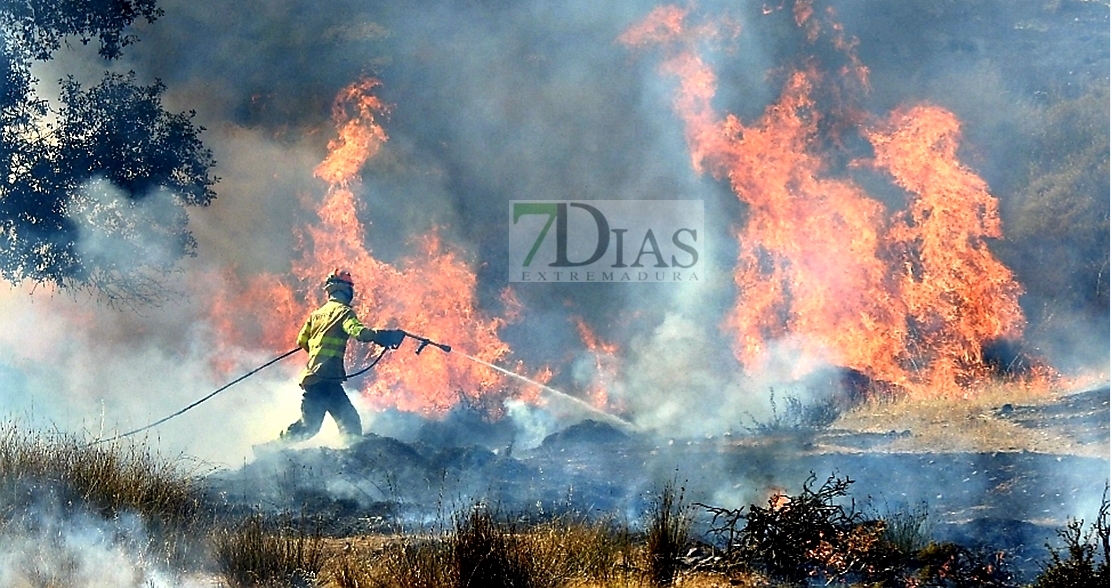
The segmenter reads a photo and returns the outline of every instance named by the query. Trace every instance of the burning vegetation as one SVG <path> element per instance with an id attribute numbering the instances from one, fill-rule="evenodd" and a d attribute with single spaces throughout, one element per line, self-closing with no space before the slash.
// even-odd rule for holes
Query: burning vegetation
<path id="1" fill-rule="evenodd" d="M 844 60 L 836 73 L 805 60 L 785 73 L 782 92 L 758 120 L 748 123 L 733 114 L 718 114 L 713 107 L 718 76 L 697 49 L 724 32 L 713 22 L 695 24 L 685 8 L 661 7 L 622 36 L 623 43 L 635 47 L 659 48 L 664 54 L 660 71 L 679 80 L 674 107 L 683 123 L 694 169 L 727 180 L 747 209 L 747 219 L 738 234 L 739 252 L 734 278 L 738 295 L 724 329 L 734 337 L 734 355 L 751 373 L 765 371 L 773 341 L 789 341 L 790 352 L 798 355 L 796 377 L 827 364 L 852 369 L 911 395 L 953 395 L 991 377 L 982 349 L 993 342 L 1020 339 L 1025 320 L 1017 300 L 1022 290 L 1012 274 L 988 249 L 987 240 L 1002 237 L 996 202 L 985 182 L 957 158 L 961 124 L 953 113 L 932 105 L 905 107 L 878 121 L 853 106 L 854 97 L 867 91 L 867 73 L 837 23 L 816 13 L 809 2 L 797 2 L 794 15 L 811 43 L 830 43 Z M 854 168 L 870 168 L 886 174 L 908 196 L 906 209 L 891 215 L 847 173 Z M 845 144 L 863 139 L 870 144 L 872 155 L 847 149 Z M 1040 378 L 1053 374 L 1043 367 Z"/>
<path id="2" fill-rule="evenodd" d="M 359 204 L 353 189 L 366 162 L 376 155 L 388 137 L 380 122 L 388 109 L 372 92 L 381 83 L 367 78 L 348 86 L 336 98 L 333 113 L 338 137 L 330 142 L 328 156 L 315 170 L 315 176 L 327 182 L 328 191 L 316 210 L 317 221 L 297 229 L 302 258 L 294 261 L 290 276 L 262 275 L 240 286 L 230 275 L 228 285 L 234 296 L 216 298 L 212 312 L 224 344 L 246 346 L 260 343 L 279 349 L 294 341 L 302 320 L 316 306 L 319 277 L 340 266 L 359 276 L 356 310 L 362 316 L 373 317 L 375 328 L 403 327 L 435 339 L 451 338 L 453 347 L 487 362 L 497 362 L 507 356 L 510 347 L 497 335 L 506 319 L 484 315 L 476 306 L 476 277 L 461 253 L 448 247 L 435 232 L 412 239 L 413 253 L 394 265 L 378 260 L 365 245 L 366 226 L 360 217 Z M 445 356 L 399 354 L 376 368 L 374 377 L 361 390 L 376 407 L 389 407 L 429 415 L 440 415 L 461 401 L 481 407 L 498 417 L 509 391 L 501 375 L 475 363 L 454 362 Z M 269 301 L 275 311 L 261 317 L 262 323 L 253 326 L 237 310 L 247 300 Z M 374 359 L 366 350 L 350 359 L 363 366 Z M 507 306 L 507 315 L 516 310 Z"/>
<path id="3" fill-rule="evenodd" d="M 187 227 L 184 206 L 208 206 L 215 197 L 212 154 L 199 143 L 195 114 L 170 115 L 161 106 L 165 87 L 107 75 L 104 83 L 84 92 L 71 78 L 54 113 L 31 90 L 29 54 L 9 60 L 12 91 L 0 104 L 0 150 L 11 186 L 0 189 L 0 277 L 98 288 L 110 301 L 160 301 L 161 271 L 200 251 L 197 263 L 181 269 L 189 308 L 150 318 L 142 313 L 105 315 L 64 301 L 32 307 L 3 298 L 14 327 L 0 333 L 0 410 L 48 389 L 79 393 L 48 404 L 48 419 L 99 408 L 102 419 L 137 420 L 226 380 L 261 354 L 286 352 L 306 315 L 321 302 L 320 280 L 338 267 L 356 280 L 355 311 L 371 328 L 404 329 L 422 336 L 420 348 L 348 345 L 348 372 L 373 366 L 348 386 L 370 432 L 338 446 L 250 447 L 287 423 L 271 405 L 288 408 L 298 393 L 284 375 L 259 383 L 250 400 L 225 404 L 203 432 L 192 423 L 165 435 L 176 450 L 204 445 L 228 468 L 182 468 L 149 452 L 162 438 L 88 441 L 0 424 L 0 586 L 250 586 L 429 587 L 808 586 L 816 583 L 899 588 L 1107 586 L 1109 556 L 1106 357 L 1059 366 L 1041 347 L 1067 351 L 1107 333 L 1107 77 L 1051 92 L 1015 109 L 1036 114 L 1022 123 L 1023 140 L 1007 150 L 958 100 L 874 87 L 878 69 L 830 3 L 806 0 L 718 11 L 670 4 L 607 18 L 604 71 L 622 90 L 577 84 L 595 75 L 589 62 L 575 64 L 571 84 L 548 59 L 584 42 L 546 36 L 542 44 L 520 37 L 501 47 L 481 76 L 444 57 L 470 53 L 496 33 L 486 2 L 455 9 L 478 21 L 478 43 L 449 18 L 432 38 L 394 21 L 402 66 L 359 67 L 327 79 L 304 101 L 330 102 L 331 124 L 310 120 L 297 100 L 282 103 L 279 90 L 256 91 L 224 132 L 262 143 L 290 159 L 258 162 L 239 180 L 252 193 L 292 179 L 293 213 L 254 193 L 264 213 L 245 221 L 234 213 L 196 214 L 205 228 L 239 222 L 251 246 L 221 234 L 234 254 L 206 254 Z M 655 291 L 505 287 L 501 268 L 507 200 L 705 197 L 710 247 L 720 280 Z M 377 22 L 338 22 L 298 37 L 395 45 Z M 102 51 L 117 58 L 133 15 L 116 24 L 75 25 L 81 35 L 101 37 Z M 127 151 L 125 120 L 138 108 L 158 141 Z M 774 63 L 756 74 L 752 28 L 775 30 Z M 1041 27 L 1043 12 L 1062 22 L 1087 2 L 1047 2 L 1015 30 Z M 956 8 L 916 2 L 874 8 L 877 20 L 915 5 L 926 19 Z M 37 137 L 24 106 L 61 126 Z M 178 139 L 180 166 L 155 166 Z M 51 56 L 62 37 L 47 36 L 39 54 Z M 151 22 L 162 14 L 150 0 L 138 12 Z M 666 107 L 639 86 L 662 87 Z M 286 232 L 292 252 L 264 232 Z M 884 513 L 871 500 L 890 498 L 898 503 Z M 0 8 L 6 23 L 22 18 L 15 8 Z M 293 150 L 312 164 L 283 166 L 294 159 Z"/>
<path id="4" fill-rule="evenodd" d="M 1003 238 L 998 202 L 985 181 L 961 159 L 962 122 L 951 110 L 925 102 L 897 107 L 887 115 L 873 115 L 861 106 L 870 91 L 869 70 L 857 54 L 859 42 L 847 34 L 833 11 L 801 0 L 790 11 L 810 51 L 771 75 L 783 83 L 776 98 L 751 121 L 716 108 L 718 76 L 707 55 L 745 33 L 738 23 L 676 6 L 660 6 L 618 38 L 633 51 L 656 50 L 661 56 L 660 74 L 676 82 L 672 106 L 683 128 L 693 171 L 727 182 L 744 212 L 735 231 L 736 259 L 731 273 L 736 295 L 718 327 L 736 362 L 726 380 L 800 382 L 832 367 L 849 375 L 853 403 L 867 397 L 965 397 L 1002 376 L 1042 390 L 1059 383 L 1057 370 L 1022 346 L 1026 319 L 1019 301 L 1024 289 L 988 245 Z M 437 226 L 409 238 L 399 254 L 384 259 L 369 248 L 380 211 L 363 208 L 363 175 L 388 145 L 387 121 L 393 107 L 381 100 L 382 81 L 364 77 L 346 86 L 335 98 L 332 111 L 335 135 L 313 175 L 327 186 L 322 198 L 300 195 L 315 220 L 293 229 L 298 252 L 288 274 L 237 275 L 224 271 L 216 280 L 225 292 L 212 300 L 209 321 L 217 327 L 219 345 L 231 350 L 261 344 L 276 352 L 293 340 L 299 321 L 319 302 L 315 283 L 332 268 L 345 267 L 361 278 L 355 310 L 381 327 L 403 327 L 449 343 L 474 362 L 460 361 L 457 356 L 395 354 L 358 386 L 365 402 L 379 410 L 396 409 L 439 419 L 457 406 L 479 407 L 490 419 L 503 418 L 507 399 L 539 404 L 552 377 L 574 386 L 574 395 L 596 408 L 636 418 L 626 382 L 634 372 L 626 345 L 599 337 L 586 317 L 571 317 L 586 355 L 564 365 L 525 366 L 504 334 L 528 313 L 511 288 L 501 291 L 496 310 L 484 298 L 473 253 L 452 243 L 452 228 Z M 249 319 L 237 309 L 258 300 L 274 311 Z M 349 351 L 349 364 L 366 365 L 375 360 L 375 350 Z M 508 363 L 519 379 L 489 367 Z"/>

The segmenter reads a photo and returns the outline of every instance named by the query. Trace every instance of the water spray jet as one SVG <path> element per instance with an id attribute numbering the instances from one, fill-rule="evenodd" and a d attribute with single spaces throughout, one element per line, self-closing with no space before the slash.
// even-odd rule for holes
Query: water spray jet
<path id="1" fill-rule="evenodd" d="M 576 404 L 603 418 L 607 422 L 616 426 L 627 432 L 635 431 L 636 427 L 633 423 L 602 410 L 578 398 L 555 389 L 545 384 L 536 381 L 520 374 L 501 367 L 465 353 L 459 351 L 458 355 L 495 370 L 503 374 L 537 387 L 546 392 L 556 397 L 571 401 Z"/>

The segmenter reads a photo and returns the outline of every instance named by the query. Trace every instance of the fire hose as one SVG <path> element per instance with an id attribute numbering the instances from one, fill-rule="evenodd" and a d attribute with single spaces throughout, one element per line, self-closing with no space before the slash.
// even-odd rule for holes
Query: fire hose
<path id="1" fill-rule="evenodd" d="M 384 346 L 372 362 L 364 368 L 347 375 L 349 379 L 359 376 L 373 368 L 381 359 L 388 350 L 393 349 L 398 349 L 406 337 L 418 341 L 418 346 L 414 354 L 418 355 L 429 345 L 435 346 L 446 352 L 451 353 L 451 346 L 433 341 L 427 338 L 412 334 L 402 330 L 400 331 L 403 336 L 400 342 L 389 346 Z"/>
<path id="2" fill-rule="evenodd" d="M 292 355 L 302 348 L 297 347 L 275 357 L 233 380 L 176 412 L 144 426 L 109 438 L 101 439 L 90 442 L 85 446 L 92 446 L 125 438 L 155 427 L 181 415 L 258 372 Z M 439 348 L 445 352 L 451 352 L 451 346 L 433 341 L 427 338 L 401 331 L 403 335 L 402 340 L 393 345 L 384 346 L 375 359 L 367 366 L 347 376 L 349 378 L 358 376 L 372 369 L 389 349 L 398 349 L 406 337 L 414 339 L 419 343 L 415 353 L 419 355 L 427 346 L 431 345 Z"/>
<path id="3" fill-rule="evenodd" d="M 451 353 L 451 346 L 433 341 L 427 338 L 412 334 L 402 330 L 400 331 L 403 336 L 400 342 L 389 346 L 384 346 L 375 359 L 367 366 L 346 376 L 350 379 L 359 376 L 373 368 L 385 354 L 387 350 L 394 349 L 398 349 L 406 337 L 418 341 L 418 346 L 414 354 L 419 355 L 427 346 L 431 345 L 439 348 L 445 352 Z"/>

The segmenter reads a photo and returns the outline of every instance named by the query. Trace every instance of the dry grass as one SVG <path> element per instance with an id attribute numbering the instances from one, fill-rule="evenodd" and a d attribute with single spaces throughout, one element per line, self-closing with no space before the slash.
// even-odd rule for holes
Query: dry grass
<path id="1" fill-rule="evenodd" d="M 524 526 L 478 504 L 446 518 L 438 531 L 328 540 L 300 525 L 275 524 L 260 515 L 217 525 L 203 501 L 202 481 L 177 462 L 169 462 L 132 445 L 87 446 L 70 437 L 28 432 L 12 424 L 0 424 L 0 498 L 0 542 L 17 527 L 22 508 L 34 509 L 33 501 L 47 494 L 67 508 L 111 519 L 130 514 L 139 515 L 151 542 L 143 548 L 177 569 L 202 569 L 199 552 L 211 553 L 223 586 L 302 586 L 352 588 L 457 588 L 479 586 L 525 588 L 714 588 L 728 586 L 768 587 L 776 583 L 758 573 L 755 559 L 732 566 L 690 569 L 679 563 L 687 543 L 687 520 L 681 488 L 664 487 L 639 534 L 623 524 L 570 516 Z M 997 415 L 1001 405 L 1036 406 L 1057 402 L 1062 396 L 1014 386 L 995 386 L 963 399 L 927 399 L 869 403 L 842 415 L 833 427 L 875 433 L 906 429 L 913 433 L 892 438 L 885 451 L 979 451 L 1020 450 L 1080 453 L 1091 448 L 1053 437 L 1052 430 L 1024 428 Z M 970 579 L 980 582 L 982 564 L 957 546 L 928 544 L 922 512 L 888 514 L 876 527 L 844 524 L 846 549 L 886 544 L 924 574 L 962 564 Z M 843 567 L 833 551 L 825 573 L 860 574 L 857 568 Z M 47 579 L 34 585 L 53 586 L 82 585 Z M 743 521 L 748 525 L 757 507 L 749 506 Z M 829 538 L 837 533 L 826 532 L 823 545 L 837 547 Z M 800 529 L 820 529 L 812 520 Z M 794 510 L 767 511 L 778 517 Z M 1061 562 L 1088 560 L 1059 556 Z M 989 575 L 981 586 L 998 581 Z M 805 497 L 793 497 L 802 506 Z"/>
<path id="2" fill-rule="evenodd" d="M 345 588 L 461 588 L 479 586 L 486 588 L 650 588 L 662 586 L 701 587 L 730 585 L 719 576 L 711 574 L 684 574 L 679 560 L 688 537 L 689 515 L 681 494 L 671 484 L 663 488 L 647 520 L 644 534 L 635 536 L 627 527 L 608 520 L 591 520 L 570 515 L 523 527 L 479 503 L 454 514 L 450 531 L 427 534 L 401 534 L 394 536 L 349 540 L 329 546 L 332 555 L 320 574 L 324 585 Z"/>
<path id="3" fill-rule="evenodd" d="M 626 529 L 605 521 L 593 521 L 563 518 L 544 523 L 530 530 L 525 535 L 529 549 L 541 570 L 558 585 L 580 581 L 590 581 L 602 583 L 624 582 L 637 573 L 634 564 L 635 554 L 633 538 Z"/>
<path id="4" fill-rule="evenodd" d="M 74 437 L 60 434 L 46 434 L 24 430 L 13 422 L 0 423 L 0 496 L 8 506 L 0 511 L 0 533 L 20 526 L 19 518 L 30 512 L 56 508 L 61 517 L 79 515 L 87 510 L 107 520 L 135 514 L 141 518 L 152 554 L 173 565 L 196 561 L 201 557 L 202 547 L 194 538 L 204 518 L 202 481 L 180 462 L 166 460 L 141 447 L 116 444 L 88 445 Z M 54 504 L 43 505 L 44 500 Z"/>
<path id="5" fill-rule="evenodd" d="M 105 515 L 113 515 L 122 511 L 132 511 L 149 518 L 167 523 L 183 523 L 195 518 L 200 508 L 201 481 L 178 462 L 168 461 L 138 446 L 123 446 L 118 444 L 88 445 L 72 437 L 59 434 L 45 435 L 24 430 L 13 423 L 0 424 L 0 479 L 8 483 L 18 480 L 36 484 L 50 484 L 60 486 Z"/>
<path id="6" fill-rule="evenodd" d="M 233 528 L 216 531 L 211 540 L 214 557 L 220 573 L 226 582 L 233 588 L 300 586 L 309 586 L 315 583 L 324 561 L 324 541 L 318 530 L 306 528 L 306 523 L 294 524 L 287 522 L 273 527 L 267 524 L 262 514 L 254 514 Z"/>
<path id="7" fill-rule="evenodd" d="M 388 537 L 364 537 L 331 544 L 330 551 L 332 555 L 321 572 L 323 585 L 344 588 L 446 588 L 467 586 L 537 588 L 585 587 L 651 587 L 644 579 L 643 550 L 638 550 L 629 531 L 605 521 L 591 521 L 569 518 L 556 519 L 522 529 L 479 504 L 454 515 L 451 531 L 428 534 L 400 534 Z"/>
<path id="8" fill-rule="evenodd" d="M 387 549 L 365 551 L 352 544 L 326 561 L 320 577 L 319 588 L 390 588 L 403 586 L 407 588 L 450 588 L 460 586 L 449 571 L 446 546 L 434 547 L 428 544 L 424 553 L 410 552 L 408 557 L 400 559 L 400 548 L 407 540 L 395 538 Z M 559 574 L 561 578 L 550 586 L 561 588 L 655 588 L 647 576 L 631 568 L 617 569 L 623 567 L 622 558 L 606 561 L 607 567 L 615 568 L 600 576 L 584 573 L 576 576 L 570 568 Z M 746 579 L 740 576 L 727 577 L 721 574 L 708 572 L 683 572 L 677 578 L 672 588 L 718 588 L 742 586 L 765 588 L 769 583 L 755 576 Z M 529 532 L 525 537 L 527 541 L 551 539 L 534 536 Z M 580 556 L 586 554 L 590 544 L 583 544 Z M 563 549 L 567 547 L 566 542 L 561 542 Z"/>
<path id="9" fill-rule="evenodd" d="M 734 554 L 744 559 L 738 566 L 713 566 L 696 572 L 676 564 L 674 576 L 661 582 L 651 567 L 653 550 L 645 534 L 634 538 L 624 527 L 572 519 L 554 520 L 521 530 L 480 505 L 455 513 L 451 529 L 431 534 L 403 534 L 324 541 L 320 575 L 269 583 L 261 579 L 232 586 L 314 586 L 322 588 L 460 588 L 468 587 L 559 588 L 657 588 L 666 584 L 679 588 L 769 587 L 808 584 L 810 571 L 839 585 L 908 586 L 966 586 L 970 588 L 1018 588 L 1002 560 L 950 543 L 935 543 L 923 534 L 922 511 L 903 513 L 905 529 L 892 534 L 887 519 L 866 520 L 833 504 L 851 482 L 832 479 L 813 492 L 805 482 L 803 493 L 762 509 L 752 506 L 741 535 L 756 533 L 771 551 L 742 549 Z M 1060 581 L 1076 577 L 1106 577 L 1107 498 L 1098 515 L 1099 523 L 1087 536 L 1081 533 L 1082 523 L 1074 523 L 1062 534 L 1067 540 L 1068 554 L 1054 557 L 1053 574 L 1046 572 L 1039 578 L 1037 588 L 1087 585 Z M 802 550 L 779 571 L 757 571 L 772 558 L 776 561 L 796 546 Z M 771 521 L 776 533 L 767 533 L 768 525 L 759 522 L 751 529 L 754 513 Z M 675 515 L 680 500 L 673 494 L 665 511 Z M 655 516 L 658 527 L 675 518 Z"/>
<path id="10" fill-rule="evenodd" d="M 909 431 L 911 435 L 894 437 L 880 449 L 893 452 L 979 452 L 1016 451 L 1108 457 L 1107 443 L 1078 443 L 1064 431 L 1052 427 L 1034 428 L 1025 427 L 1000 416 L 999 411 L 1006 404 L 1017 406 L 1043 406 L 1060 400 L 1066 392 L 1015 384 L 994 384 L 968 393 L 962 398 L 943 398 L 884 400 L 874 400 L 845 413 L 831 426 L 836 429 L 880 434 Z"/>
<path id="11" fill-rule="evenodd" d="M 677 493 L 673 483 L 667 483 L 659 494 L 649 515 L 645 540 L 645 550 L 648 576 L 651 583 L 656 586 L 666 587 L 674 585 L 679 573 L 681 565 L 680 559 L 689 540 L 690 520 L 690 513 L 684 504 L 683 487 Z"/>

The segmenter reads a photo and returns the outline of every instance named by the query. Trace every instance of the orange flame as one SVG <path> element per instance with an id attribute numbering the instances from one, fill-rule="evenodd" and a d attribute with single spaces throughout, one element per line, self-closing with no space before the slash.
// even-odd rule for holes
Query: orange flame
<path id="1" fill-rule="evenodd" d="M 601 409 L 606 409 L 609 405 L 609 391 L 613 389 L 618 380 L 620 368 L 618 359 L 619 355 L 619 349 L 616 343 L 602 341 L 581 318 L 576 316 L 573 319 L 583 343 L 589 352 L 594 364 L 594 368 L 587 392 L 587 397 L 592 406 Z"/>
<path id="2" fill-rule="evenodd" d="M 497 334 L 506 319 L 486 317 L 477 307 L 477 277 L 458 251 L 443 244 L 436 230 L 414 241 L 414 251 L 394 265 L 377 259 L 365 245 L 366 227 L 359 217 L 359 201 L 352 189 L 365 163 L 378 153 L 389 137 L 377 120 L 388 110 L 372 92 L 380 83 L 374 80 L 361 80 L 339 92 L 333 110 L 338 136 L 328 144 L 329 154 L 313 173 L 330 186 L 316 213 L 319 220 L 298 230 L 302 256 L 292 263 L 292 279 L 268 275 L 259 276 L 212 308 L 215 327 L 231 341 L 280 349 L 290 348 L 307 314 L 324 300 L 318 285 L 333 267 L 347 268 L 356 279 L 355 309 L 365 325 L 375 328 L 399 328 L 450 345 L 456 350 L 493 363 L 508 357 L 510 348 Z M 494 416 L 500 415 L 503 402 L 512 392 L 499 374 L 481 365 L 433 349 L 416 356 L 409 345 L 383 359 L 360 387 L 374 405 L 433 415 L 440 414 L 463 401 Z M 353 371 L 371 361 L 378 351 L 362 344 L 349 345 L 348 370 Z M 254 327 L 243 327 L 235 312 L 246 302 L 266 309 Z M 509 313 L 519 313 L 518 305 L 509 291 L 502 296 Z"/>
<path id="3" fill-rule="evenodd" d="M 717 82 L 715 73 L 699 56 L 692 41 L 708 26 L 688 27 L 688 11 L 664 6 L 620 37 L 629 46 L 662 46 L 666 52 L 660 71 L 679 80 L 673 106 L 683 122 L 694 170 L 729 180 L 738 198 L 748 205 L 748 217 L 738 234 L 739 250 L 734 279 L 739 293 L 723 328 L 734 337 L 734 355 L 748 371 L 761 371 L 773 357 L 773 343 L 789 347 L 799 376 L 823 363 L 852 368 L 917 394 L 945 393 L 984 374 L 981 347 L 994 339 L 1020 336 L 1024 322 L 1017 300 L 1021 290 L 1011 274 L 987 249 L 985 239 L 1002 237 L 994 199 L 983 181 L 958 161 L 959 122 L 942 108 L 925 106 L 897 111 L 886 123 L 866 123 L 863 116 L 838 104 L 819 109 L 816 94 L 842 101 L 845 72 L 861 91 L 867 89 L 867 71 L 854 56 L 855 40 L 847 40 L 839 24 L 830 25 L 833 46 L 846 53 L 846 63 L 837 79 L 829 83 L 811 62 L 790 73 L 779 97 L 756 122 L 747 124 L 731 113 L 721 117 L 712 107 Z M 896 184 L 914 195 L 907 211 L 889 218 L 882 204 L 849 179 L 833 175 L 828 158 L 829 133 L 845 124 L 874 143 L 876 160 L 856 162 L 888 171 Z M 793 13 L 811 43 L 822 33 L 810 0 L 797 0 Z"/>
<path id="4" fill-rule="evenodd" d="M 876 150 L 875 166 L 890 172 L 896 184 L 915 195 L 908 209 L 897 215 L 887 238 L 903 270 L 899 272 L 898 291 L 909 315 L 907 322 L 915 334 L 913 340 L 918 346 L 913 355 L 926 358 L 930 380 L 965 383 L 982 368 L 981 344 L 991 340 L 1020 337 L 1025 321 L 1017 300 L 1022 291 L 1012 273 L 988 251 L 985 239 L 1003 237 L 996 204 L 985 182 L 958 162 L 957 152 L 960 125 L 955 115 L 937 107 L 921 106 L 893 112 L 885 130 L 866 133 Z"/>

